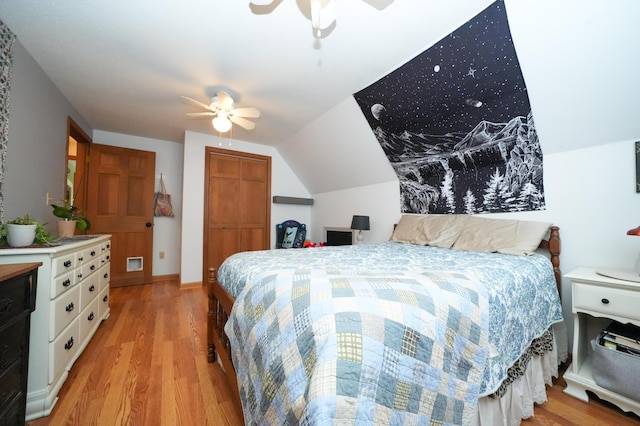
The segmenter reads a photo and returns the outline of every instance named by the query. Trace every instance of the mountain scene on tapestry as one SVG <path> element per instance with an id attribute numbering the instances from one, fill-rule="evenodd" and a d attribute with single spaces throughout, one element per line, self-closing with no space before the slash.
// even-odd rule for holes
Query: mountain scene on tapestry
<path id="1" fill-rule="evenodd" d="M 535 127 L 527 90 L 511 37 L 504 2 L 498 0 L 465 24 L 417 56 L 371 85 L 353 95 L 399 179 L 402 213 L 482 213 L 545 210 L 543 180 L 543 156 Z"/>

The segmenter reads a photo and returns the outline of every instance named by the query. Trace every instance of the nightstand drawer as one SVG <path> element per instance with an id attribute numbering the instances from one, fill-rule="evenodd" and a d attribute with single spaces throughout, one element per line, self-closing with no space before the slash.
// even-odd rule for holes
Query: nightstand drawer
<path id="1" fill-rule="evenodd" d="M 631 291 L 579 283 L 574 283 L 573 292 L 573 302 L 574 310 L 586 310 L 604 314 L 603 316 L 612 315 L 640 320 L 640 312 L 637 308 L 640 304 L 640 292 L 635 292 Z"/>

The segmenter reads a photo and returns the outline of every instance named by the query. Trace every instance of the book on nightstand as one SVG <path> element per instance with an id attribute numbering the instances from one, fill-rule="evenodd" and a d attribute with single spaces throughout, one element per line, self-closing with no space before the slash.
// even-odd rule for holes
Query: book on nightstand
<path id="1" fill-rule="evenodd" d="M 614 349 L 621 350 L 636 355 L 640 355 L 640 327 L 630 324 L 623 324 L 613 320 L 603 331 L 602 337 L 604 346 Z"/>

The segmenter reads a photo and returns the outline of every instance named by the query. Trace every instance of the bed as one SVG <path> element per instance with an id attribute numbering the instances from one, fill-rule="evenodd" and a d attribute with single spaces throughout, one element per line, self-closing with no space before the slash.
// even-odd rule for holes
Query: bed
<path id="1" fill-rule="evenodd" d="M 562 358 L 558 353 L 552 326 L 562 321 L 560 301 L 559 228 L 548 223 L 486 218 L 463 215 L 402 215 L 389 241 L 365 245 L 243 252 L 230 256 L 217 271 L 209 269 L 208 361 L 219 360 L 241 405 L 247 424 L 504 424 L 516 424 L 533 414 L 533 404 L 546 401 L 545 383 L 549 384 Z M 544 248 L 548 256 L 540 255 L 538 248 Z"/>

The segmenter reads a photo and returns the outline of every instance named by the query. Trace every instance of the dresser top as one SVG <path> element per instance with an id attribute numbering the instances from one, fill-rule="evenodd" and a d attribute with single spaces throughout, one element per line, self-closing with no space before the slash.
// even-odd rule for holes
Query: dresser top
<path id="1" fill-rule="evenodd" d="M 49 254 L 53 255 L 58 253 L 77 249 L 84 246 L 88 246 L 96 243 L 106 241 L 112 236 L 105 233 L 105 235 L 78 235 L 68 239 L 63 239 L 56 242 L 55 245 L 34 247 L 17 248 L 4 246 L 0 248 L 0 256 L 39 254 Z"/>
<path id="2" fill-rule="evenodd" d="M 30 271 L 39 267 L 42 265 L 42 262 L 33 262 L 29 263 L 20 263 L 14 264 L 0 265 L 0 281 L 4 281 Z"/>

